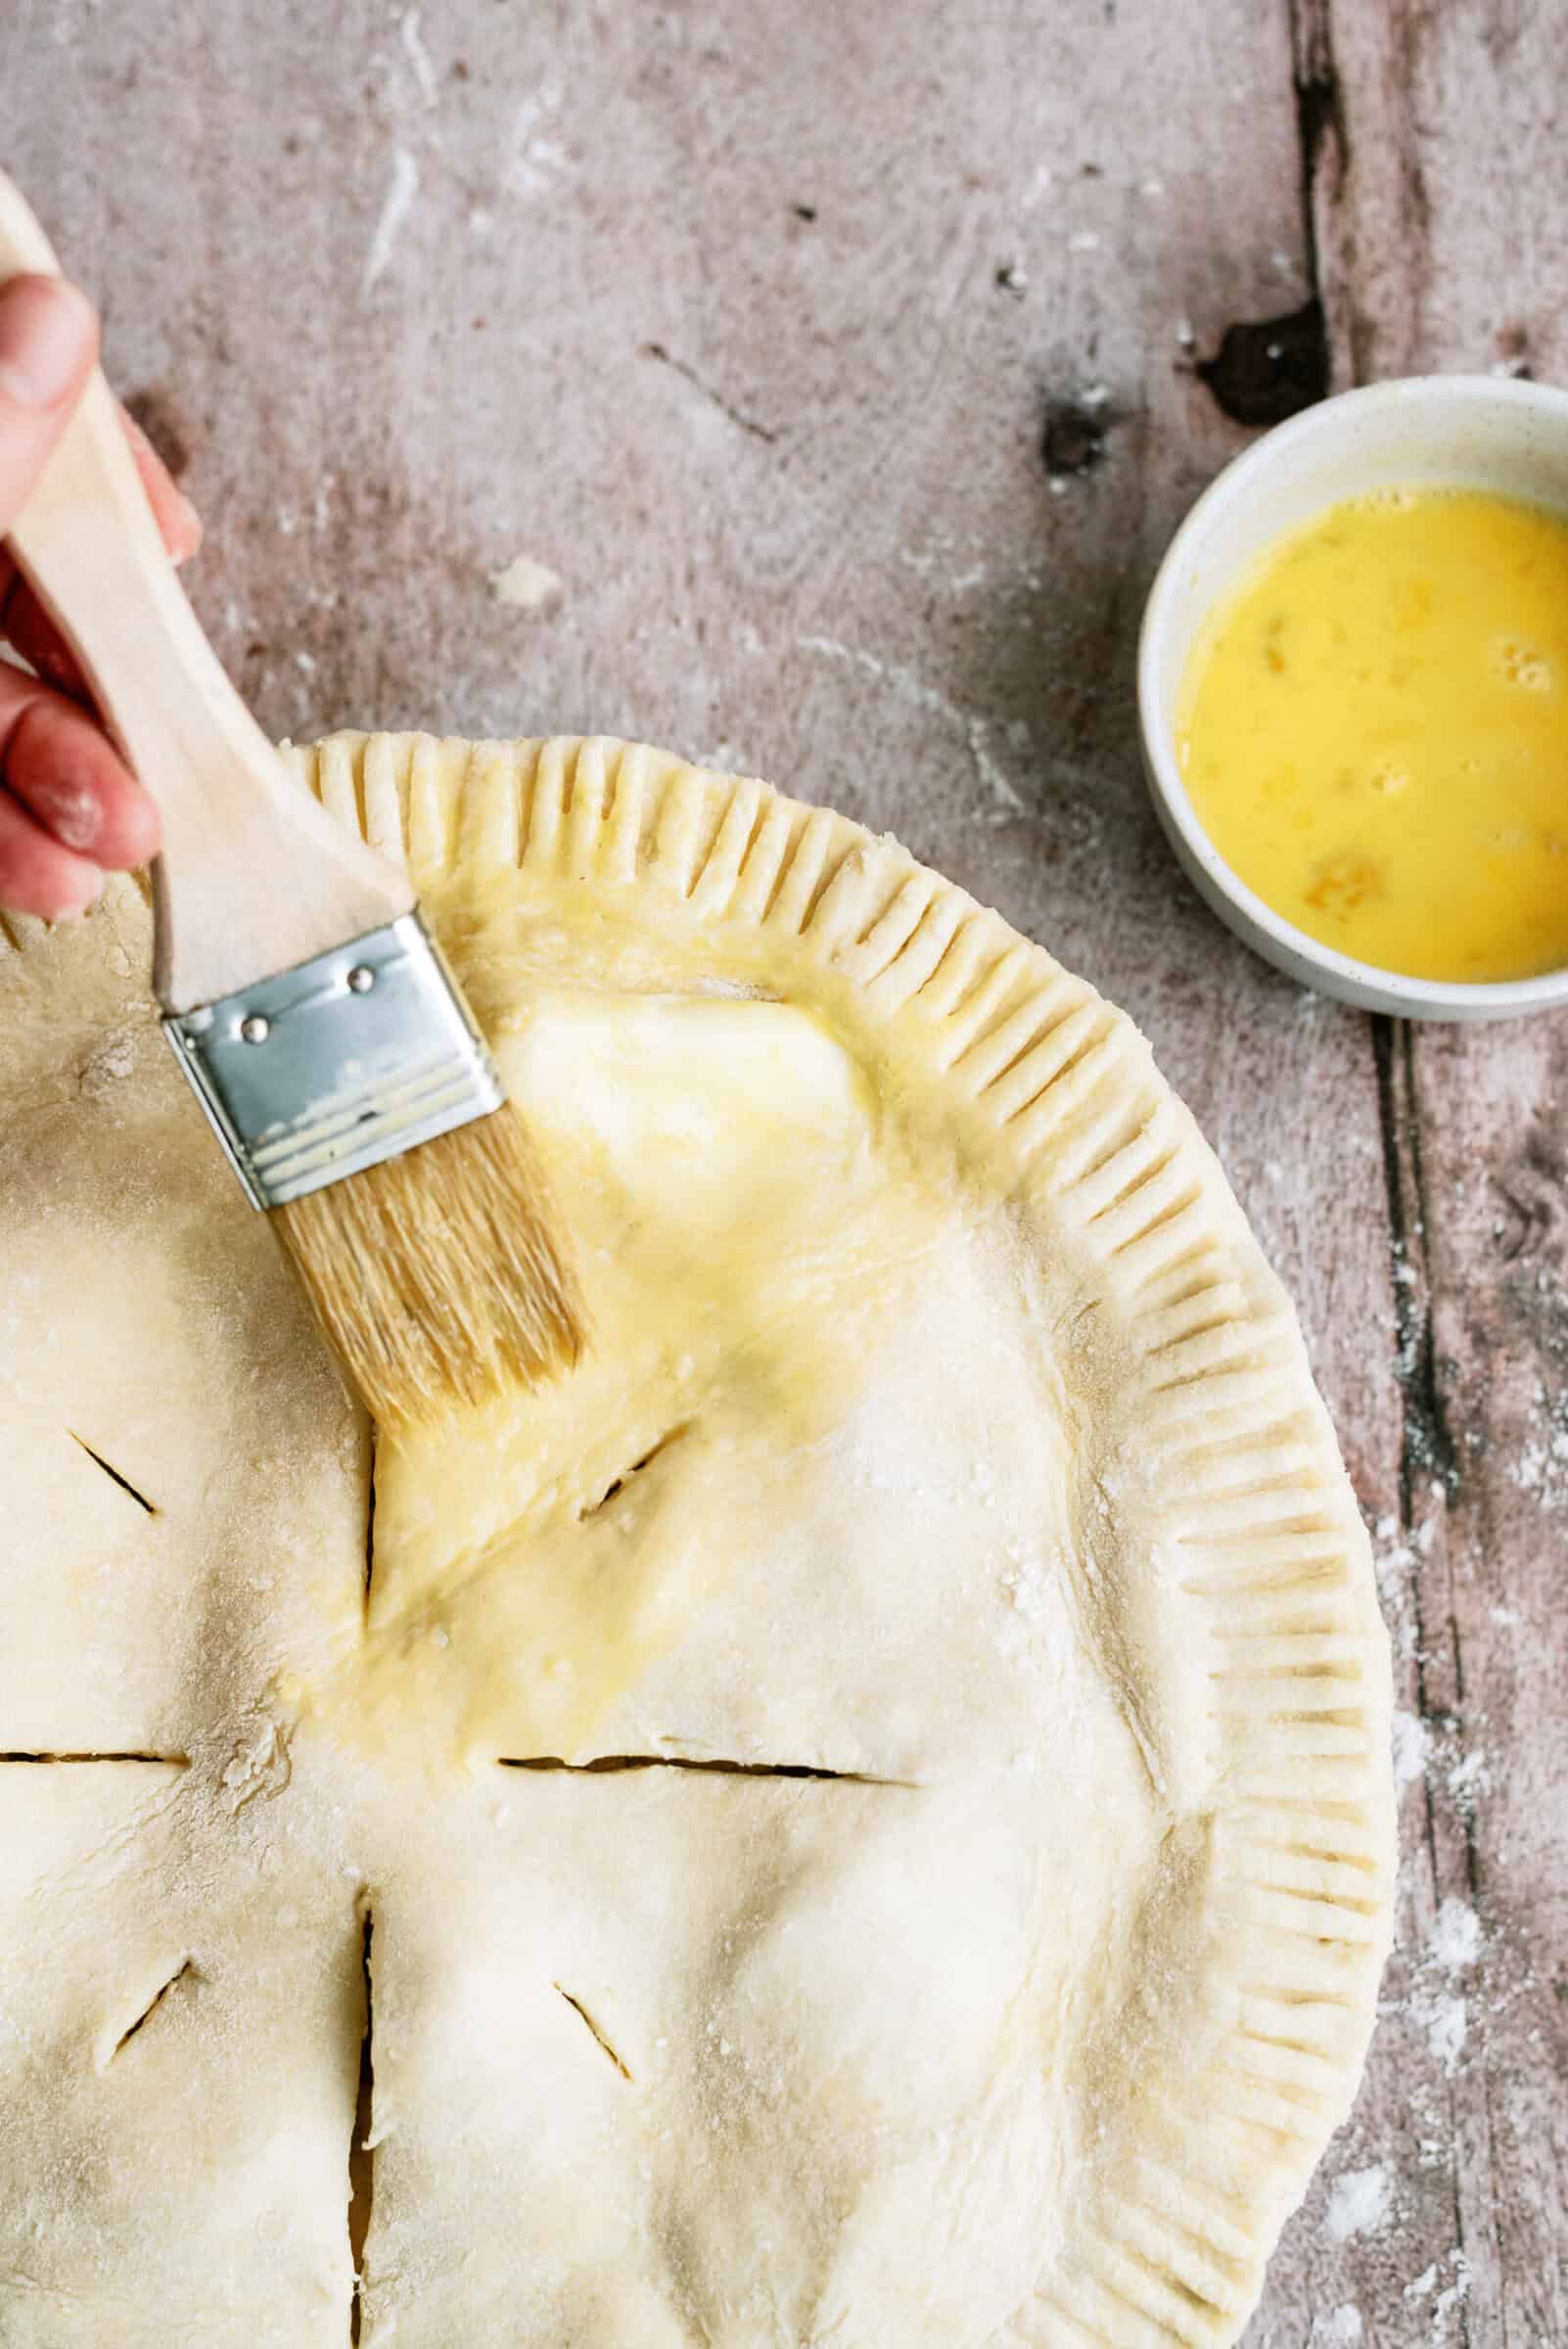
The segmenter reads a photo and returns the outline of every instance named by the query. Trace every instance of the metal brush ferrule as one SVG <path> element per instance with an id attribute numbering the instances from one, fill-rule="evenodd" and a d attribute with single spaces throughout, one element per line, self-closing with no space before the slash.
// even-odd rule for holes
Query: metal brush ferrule
<path id="1" fill-rule="evenodd" d="M 162 1027 L 255 1208 L 268 1210 L 362 1171 L 494 1110 L 505 1097 L 494 1064 L 436 943 L 417 913 L 412 913 L 216 1002 L 163 1018 Z"/>

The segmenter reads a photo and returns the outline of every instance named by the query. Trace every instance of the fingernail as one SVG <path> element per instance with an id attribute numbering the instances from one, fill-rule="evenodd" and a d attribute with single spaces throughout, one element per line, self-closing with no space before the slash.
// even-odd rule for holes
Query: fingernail
<path id="1" fill-rule="evenodd" d="M 0 289 L 0 395 L 24 408 L 45 409 L 65 398 L 77 383 L 91 357 L 95 329 L 93 313 L 85 297 L 72 286 L 48 278 L 23 277 Z"/>
<path id="2" fill-rule="evenodd" d="M 181 506 L 181 516 L 178 538 L 170 550 L 175 567 L 183 566 L 200 552 L 204 536 L 204 528 L 199 512 L 182 490 L 177 490 Z"/>
<path id="3" fill-rule="evenodd" d="M 196 508 L 178 485 L 173 484 L 175 511 L 170 514 L 165 531 L 170 557 L 176 568 L 191 560 L 201 548 L 203 537 L 203 526 Z"/>

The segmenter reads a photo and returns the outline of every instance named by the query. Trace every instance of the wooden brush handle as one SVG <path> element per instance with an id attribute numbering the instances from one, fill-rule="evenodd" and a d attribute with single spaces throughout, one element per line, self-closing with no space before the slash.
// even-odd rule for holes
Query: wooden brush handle
<path id="1" fill-rule="evenodd" d="M 104 377 L 98 369 L 9 540 L 14 557 L 79 663 L 107 726 L 161 812 L 164 845 L 154 871 L 158 936 L 154 987 L 166 1007 L 181 1011 L 231 992 L 396 918 L 414 902 L 410 881 L 340 827 L 295 780 L 233 689 L 200 626 L 164 549 Z M 12 183 L 0 172 L 0 283 L 21 272 L 58 274 L 58 264 L 40 226 Z"/>

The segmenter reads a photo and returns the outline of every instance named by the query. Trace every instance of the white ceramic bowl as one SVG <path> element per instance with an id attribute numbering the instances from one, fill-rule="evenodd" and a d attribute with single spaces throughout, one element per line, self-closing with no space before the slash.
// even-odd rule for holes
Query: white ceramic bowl
<path id="1" fill-rule="evenodd" d="M 1146 605 L 1138 655 L 1138 698 L 1144 760 L 1155 807 L 1179 862 L 1212 908 L 1250 946 L 1295 979 L 1347 1002 L 1391 1014 L 1463 1021 L 1497 1020 L 1568 1002 L 1568 967 L 1516 981 L 1478 984 L 1444 983 L 1395 974 L 1340 953 L 1280 917 L 1236 876 L 1207 837 L 1184 788 L 1175 750 L 1178 698 L 1193 640 L 1205 616 L 1275 537 L 1339 500 L 1405 484 L 1487 488 L 1568 512 L 1568 392 L 1525 382 L 1485 377 L 1432 377 L 1395 381 L 1352 392 L 1314 406 L 1264 437 L 1223 471 L 1190 510 L 1164 558 Z"/>

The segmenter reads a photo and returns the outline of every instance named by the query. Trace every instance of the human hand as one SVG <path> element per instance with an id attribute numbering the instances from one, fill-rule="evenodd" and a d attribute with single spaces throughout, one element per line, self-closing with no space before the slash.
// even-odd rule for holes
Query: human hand
<path id="1" fill-rule="evenodd" d="M 161 835 L 155 803 L 122 762 L 97 721 L 80 672 L 53 625 L 0 543 L 0 633 L 37 673 L 0 657 L 0 907 L 57 919 L 78 914 L 96 898 L 105 870 L 132 868 L 156 852 Z M 0 287 L 0 540 L 20 515 L 76 403 L 98 352 L 98 322 L 84 295 L 59 280 L 23 275 Z M 202 537 L 197 516 L 128 416 L 126 434 L 163 539 L 176 564 L 194 554 Z"/>

